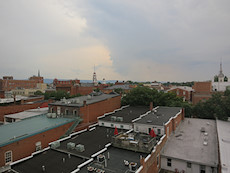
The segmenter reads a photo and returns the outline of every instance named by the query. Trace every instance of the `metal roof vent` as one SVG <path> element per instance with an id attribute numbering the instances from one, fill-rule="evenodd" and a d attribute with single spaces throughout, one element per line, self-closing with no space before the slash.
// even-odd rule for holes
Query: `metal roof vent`
<path id="1" fill-rule="evenodd" d="M 205 140 L 203 143 L 204 146 L 207 146 L 208 144 L 207 140 L 206 142 Z"/>
<path id="2" fill-rule="evenodd" d="M 99 163 L 103 163 L 105 160 L 105 156 L 102 154 L 101 154 L 97 156 L 97 160 Z"/>
<path id="3" fill-rule="evenodd" d="M 205 132 L 205 127 L 201 127 L 201 131 L 200 129 L 201 132 Z"/>
<path id="4" fill-rule="evenodd" d="M 89 94 L 87 97 L 87 100 L 91 100 L 92 98 L 91 94 L 90 96 Z"/>
<path id="5" fill-rule="evenodd" d="M 133 162 L 130 162 L 129 165 L 129 171 L 132 172 L 136 172 L 137 168 L 137 163 Z"/>
<path id="6" fill-rule="evenodd" d="M 147 120 L 147 123 L 152 123 L 152 120 Z"/>

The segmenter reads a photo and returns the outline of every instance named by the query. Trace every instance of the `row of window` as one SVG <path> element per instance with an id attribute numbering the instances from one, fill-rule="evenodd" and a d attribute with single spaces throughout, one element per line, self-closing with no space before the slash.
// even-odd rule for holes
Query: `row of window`
<path id="1" fill-rule="evenodd" d="M 77 110 L 73 110 L 72 114 L 74 115 L 78 115 L 78 111 Z M 65 115 L 70 115 L 70 112 L 67 108 L 65 111 Z M 51 113 L 55 113 L 54 109 L 52 107 L 51 109 Z M 58 109 L 57 113 L 59 114 L 60 109 L 59 111 Z"/>
<path id="2" fill-rule="evenodd" d="M 172 167 L 172 159 L 171 158 L 167 158 L 167 165 L 168 167 Z M 206 167 L 204 165 L 200 165 L 200 173 L 205 173 L 205 171 Z M 192 168 L 192 166 L 191 162 L 187 162 L 187 168 Z"/>

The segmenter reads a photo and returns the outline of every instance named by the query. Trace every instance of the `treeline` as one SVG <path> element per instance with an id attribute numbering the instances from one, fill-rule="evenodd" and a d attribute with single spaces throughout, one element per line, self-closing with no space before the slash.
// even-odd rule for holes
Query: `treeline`
<path id="1" fill-rule="evenodd" d="M 177 97 L 175 93 L 170 93 L 158 92 L 157 90 L 148 88 L 146 87 L 138 87 L 133 89 L 127 94 L 122 98 L 122 105 L 132 105 L 134 106 L 139 105 L 148 106 L 150 102 L 153 102 L 154 106 L 167 106 L 172 107 L 172 106 L 185 108 L 185 116 L 188 117 L 193 117 L 211 119 L 215 119 L 217 118 L 221 120 L 227 120 L 229 115 L 230 109 L 230 91 L 226 91 L 224 94 L 216 93 L 207 101 L 205 102 L 201 102 L 194 106 L 188 102 L 184 102 L 182 98 L 178 97 Z"/>
<path id="2" fill-rule="evenodd" d="M 65 97 L 66 99 L 70 98 L 77 97 L 81 96 L 81 94 L 73 95 L 75 96 L 70 96 L 70 94 L 65 91 L 59 90 L 58 91 L 54 91 L 43 93 L 41 91 L 37 91 L 36 90 L 35 95 L 44 95 L 44 99 L 46 100 L 50 99 L 59 100 Z"/>

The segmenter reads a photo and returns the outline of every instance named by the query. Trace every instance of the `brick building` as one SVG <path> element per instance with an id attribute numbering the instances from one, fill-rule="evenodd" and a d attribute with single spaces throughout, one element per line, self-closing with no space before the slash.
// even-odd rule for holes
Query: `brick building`
<path id="1" fill-rule="evenodd" d="M 40 115 L 38 116 L 21 121 L 0 126 L 0 167 L 6 166 L 7 167 L 10 163 L 31 155 L 31 153 L 35 152 L 47 147 L 49 143 L 58 139 L 65 134 L 68 129 L 70 128 L 74 121 L 74 119 L 70 118 L 49 118 L 44 115 Z"/>
<path id="2" fill-rule="evenodd" d="M 201 101 L 204 101 L 209 99 L 210 97 L 211 99 L 212 93 L 212 82 L 210 81 L 206 81 L 208 82 L 194 82 L 193 89 L 194 89 L 193 96 L 193 100 L 192 102 L 194 105 Z"/>
<path id="3" fill-rule="evenodd" d="M 60 101 L 54 103 L 50 103 L 49 106 L 49 112 L 54 113 L 58 113 L 56 114 L 60 116 L 65 115 L 75 115 L 79 116 L 83 119 L 83 123 L 90 123 L 97 122 L 97 117 L 98 117 L 106 113 L 113 111 L 121 106 L 121 96 L 117 94 L 104 94 L 100 93 L 100 94 L 91 95 L 78 97 L 70 99 L 63 99 Z"/>
<path id="4" fill-rule="evenodd" d="M 37 76 L 33 76 L 28 79 L 30 80 L 14 80 L 12 76 L 4 76 L 3 79 L 0 79 L 0 89 L 1 91 L 1 87 L 3 91 L 9 91 L 19 88 L 29 89 L 32 88 L 37 88 L 37 84 L 39 83 L 43 83 L 43 77 Z"/>
<path id="5" fill-rule="evenodd" d="M 95 88 L 96 89 L 99 88 L 101 90 L 107 86 L 108 85 L 102 84 L 95 86 L 95 84 L 93 83 L 80 83 L 80 80 L 71 80 L 61 81 L 57 79 L 54 79 L 53 84 L 58 92 L 60 90 L 65 91 L 71 95 L 71 96 L 79 94 L 83 95 L 87 95 L 93 92 Z"/>
<path id="6" fill-rule="evenodd" d="M 173 87 L 168 90 L 167 91 L 167 92 L 174 93 L 179 97 L 182 97 L 184 101 L 188 101 L 192 102 L 192 94 L 194 90 L 193 88 L 186 86 L 176 86 L 174 87 Z"/>

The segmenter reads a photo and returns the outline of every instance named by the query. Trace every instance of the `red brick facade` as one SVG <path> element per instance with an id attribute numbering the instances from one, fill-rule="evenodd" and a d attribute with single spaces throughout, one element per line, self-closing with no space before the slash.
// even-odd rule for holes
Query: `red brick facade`
<path id="1" fill-rule="evenodd" d="M 211 99 L 212 93 L 212 85 L 211 81 L 207 81 L 209 82 L 195 82 L 193 88 L 196 91 L 193 94 L 193 100 L 192 102 L 194 105 L 201 101 L 204 101 L 209 99 L 210 97 Z"/>
<path id="2" fill-rule="evenodd" d="M 15 161 L 26 157 L 31 155 L 32 153 L 36 151 L 36 145 L 35 147 L 36 142 L 41 142 L 42 148 L 46 148 L 50 142 L 52 142 L 58 139 L 63 135 L 64 135 L 73 123 L 73 122 L 61 126 L 41 133 L 40 133 L 24 139 L 18 141 L 2 147 L 0 149 L 0 167 L 5 165 L 5 152 L 9 151 L 13 151 L 12 152 L 13 161 Z"/>
<path id="3" fill-rule="evenodd" d="M 72 112 L 76 111 L 78 116 L 82 117 L 83 118 L 83 122 L 81 123 L 86 123 L 86 124 L 90 123 L 97 122 L 97 117 L 98 117 L 106 113 L 114 111 L 116 109 L 120 108 L 121 104 L 121 97 L 120 95 L 118 96 L 101 101 L 91 104 L 87 104 L 82 107 L 73 107 L 64 105 L 62 106 L 50 105 L 49 108 L 49 112 L 56 112 L 57 114 L 57 107 L 60 107 L 60 110 L 61 114 L 65 115 L 67 109 L 70 114 L 75 114 Z"/>
<path id="4" fill-rule="evenodd" d="M 187 101 L 192 101 L 192 91 L 189 91 L 184 89 L 178 88 L 173 88 L 175 89 L 171 89 L 167 92 L 174 93 L 179 97 L 182 97 L 183 98 Z"/>
<path id="5" fill-rule="evenodd" d="M 29 80 L 14 80 L 13 77 L 3 77 L 3 80 L 0 80 L 0 91 L 2 86 L 2 90 L 6 91 L 10 91 L 15 89 L 18 88 L 22 88 L 26 89 L 37 88 L 37 83 L 43 83 L 43 77 L 41 77 L 33 76 L 32 78 L 31 76 Z"/>

